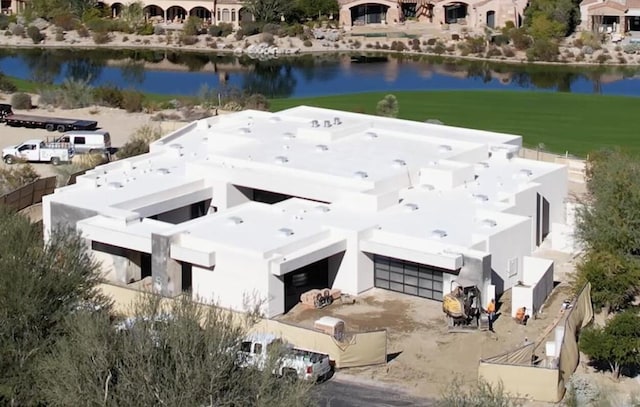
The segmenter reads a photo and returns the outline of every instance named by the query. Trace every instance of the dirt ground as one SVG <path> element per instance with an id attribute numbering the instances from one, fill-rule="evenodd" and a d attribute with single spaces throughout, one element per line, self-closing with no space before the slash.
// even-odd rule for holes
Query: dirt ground
<path id="1" fill-rule="evenodd" d="M 333 316 L 345 321 L 346 329 L 352 331 L 388 329 L 388 365 L 346 369 L 344 373 L 405 387 L 416 396 L 427 397 L 437 397 L 456 378 L 469 385 L 477 381 L 478 363 L 480 359 L 496 355 L 511 350 L 527 341 L 538 341 L 541 334 L 553 323 L 559 312 L 562 302 L 571 297 L 570 287 L 565 283 L 560 283 L 553 291 L 546 303 L 542 313 L 531 318 L 527 326 L 518 325 L 510 318 L 511 298 L 509 290 L 500 298 L 498 306 L 498 318 L 494 325 L 495 333 L 487 331 L 475 331 L 467 333 L 448 333 L 440 302 L 405 295 L 375 288 L 357 297 L 356 303 L 351 305 L 335 303 L 321 310 L 307 309 L 299 305 L 281 319 L 311 327 L 314 321 L 323 316 Z M 570 256 L 555 252 L 555 257 L 566 262 L 570 260 Z"/>

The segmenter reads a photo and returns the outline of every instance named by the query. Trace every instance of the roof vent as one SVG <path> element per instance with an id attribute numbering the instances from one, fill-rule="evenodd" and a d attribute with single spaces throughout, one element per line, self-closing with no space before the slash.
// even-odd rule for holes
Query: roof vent
<path id="1" fill-rule="evenodd" d="M 431 191 L 434 190 L 434 186 L 430 184 L 421 184 L 420 187 L 425 190 Z"/>
<path id="2" fill-rule="evenodd" d="M 111 182 L 107 184 L 107 187 L 111 189 L 118 189 L 123 187 L 123 184 L 119 182 Z"/>
<path id="3" fill-rule="evenodd" d="M 311 122 L 311 126 L 312 128 L 316 128 L 320 126 L 318 120 L 312 120 Z"/>
<path id="4" fill-rule="evenodd" d="M 169 145 L 170 148 L 178 150 L 180 150 L 184 147 L 180 144 L 176 143 Z"/>
<path id="5" fill-rule="evenodd" d="M 341 125 L 342 123 L 340 118 L 338 117 L 334 117 L 334 122 L 333 120 L 334 125 Z"/>
<path id="6" fill-rule="evenodd" d="M 327 128 L 332 126 L 331 121 L 329 120 L 324 120 L 324 127 Z"/>
<path id="7" fill-rule="evenodd" d="M 322 213 L 326 213 L 330 211 L 330 208 L 327 206 L 323 205 L 319 205 L 314 208 L 314 210 L 317 212 Z"/>
<path id="8" fill-rule="evenodd" d="M 392 162 L 392 166 L 398 168 L 406 166 L 406 162 L 404 160 L 400 159 L 394 159 Z"/>
<path id="9" fill-rule="evenodd" d="M 286 144 L 284 146 L 283 144 L 283 149 L 285 150 L 289 150 L 290 148 L 290 146 Z"/>
<path id="10" fill-rule="evenodd" d="M 328 146 L 326 145 L 320 144 L 315 146 L 316 151 L 323 152 L 328 150 Z"/>
<path id="11" fill-rule="evenodd" d="M 491 219 L 485 219 L 480 222 L 483 228 L 492 228 L 496 226 L 497 224 L 497 222 L 495 220 Z"/>
<path id="12" fill-rule="evenodd" d="M 528 177 L 532 176 L 533 172 L 529 169 L 521 169 L 519 172 L 520 176 L 524 177 Z"/>
<path id="13" fill-rule="evenodd" d="M 206 143 L 207 141 L 208 143 L 208 136 L 207 138 L 206 136 L 202 138 L 202 141 Z"/>
<path id="14" fill-rule="evenodd" d="M 232 216 L 227 219 L 227 223 L 230 225 L 238 225 L 244 223 L 243 219 L 240 217 L 234 216 Z"/>
<path id="15" fill-rule="evenodd" d="M 243 134 L 247 134 L 251 133 L 251 132 L 250 128 L 246 127 L 243 127 L 239 129 L 240 133 Z"/>
<path id="16" fill-rule="evenodd" d="M 167 168 L 160 168 L 156 170 L 156 173 L 163 175 L 166 175 L 170 173 L 170 170 Z"/>
<path id="17" fill-rule="evenodd" d="M 407 203 L 404 205 L 405 211 L 410 212 L 411 212 L 415 211 L 419 209 L 419 207 L 417 204 L 413 203 Z"/>
<path id="18" fill-rule="evenodd" d="M 289 161 L 287 157 L 285 156 L 278 156 L 276 157 L 275 158 L 275 162 L 279 164 L 284 164 L 288 162 Z"/>
<path id="19" fill-rule="evenodd" d="M 444 153 L 449 152 L 453 149 L 452 148 L 450 145 L 440 145 L 438 148 L 438 152 L 440 153 Z"/>
<path id="20" fill-rule="evenodd" d="M 447 236 L 447 232 L 443 230 L 439 229 L 436 229 L 432 231 L 431 230 L 430 237 L 436 239 L 441 239 Z"/>
<path id="21" fill-rule="evenodd" d="M 269 119 L 270 121 L 271 122 L 276 123 L 281 121 L 281 118 L 276 116 L 274 116 Z"/>
<path id="22" fill-rule="evenodd" d="M 292 139 L 296 138 L 295 134 L 291 132 L 285 132 L 283 135 L 284 138 L 288 139 Z"/>
<path id="23" fill-rule="evenodd" d="M 287 228 L 281 228 L 278 230 L 278 234 L 283 237 L 288 237 L 293 235 L 294 233 L 295 232 L 291 229 Z"/>
<path id="24" fill-rule="evenodd" d="M 476 164 L 478 165 L 485 168 L 489 168 L 489 163 L 484 161 L 481 161 Z"/>
<path id="25" fill-rule="evenodd" d="M 363 179 L 368 178 L 368 174 L 366 172 L 362 171 L 356 171 L 354 174 L 355 177 Z"/>
<path id="26" fill-rule="evenodd" d="M 489 200 L 488 196 L 483 194 L 474 194 L 472 195 L 476 202 L 485 202 Z"/>
<path id="27" fill-rule="evenodd" d="M 378 134 L 374 132 L 370 131 L 369 131 L 365 133 L 365 137 L 369 138 L 370 139 L 374 139 L 378 137 Z"/>

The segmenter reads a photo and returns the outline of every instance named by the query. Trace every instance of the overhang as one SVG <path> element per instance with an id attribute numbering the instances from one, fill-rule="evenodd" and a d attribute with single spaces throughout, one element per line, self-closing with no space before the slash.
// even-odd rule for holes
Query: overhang
<path id="1" fill-rule="evenodd" d="M 640 17 L 640 8 L 629 8 L 625 13 L 626 16 L 633 17 Z"/>
<path id="2" fill-rule="evenodd" d="M 303 248 L 285 255 L 278 255 L 270 261 L 270 269 L 271 273 L 278 276 L 282 276 L 292 271 L 342 252 L 346 250 L 346 239 L 339 237 L 330 237 L 316 243 L 314 243 Z"/>
<path id="3" fill-rule="evenodd" d="M 432 266 L 453 271 L 459 270 L 463 265 L 463 258 L 462 254 L 450 252 L 432 253 L 410 249 L 405 247 L 395 246 L 385 243 L 378 242 L 374 240 L 365 240 L 360 242 L 360 250 L 370 253 Z"/>

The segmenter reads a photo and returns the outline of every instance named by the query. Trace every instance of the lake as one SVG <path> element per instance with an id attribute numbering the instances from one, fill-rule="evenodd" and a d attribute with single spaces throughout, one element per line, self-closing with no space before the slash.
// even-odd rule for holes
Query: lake
<path id="1" fill-rule="evenodd" d="M 227 54 L 140 50 L 69 50 L 27 49 L 23 50 L 0 50 L 0 71 L 9 76 L 38 81 L 43 84 L 60 83 L 67 78 L 86 80 L 93 85 L 113 85 L 125 89 L 136 89 L 146 93 L 190 96 L 199 94 L 205 85 L 208 89 L 234 89 L 251 93 L 260 93 L 270 98 L 305 97 L 375 91 L 418 90 L 477 90 L 481 89 L 530 90 L 640 96 L 640 67 L 575 67 L 560 65 L 502 64 L 496 62 L 455 60 L 422 56 L 391 54 L 339 54 L 307 55 L 261 60 Z"/>

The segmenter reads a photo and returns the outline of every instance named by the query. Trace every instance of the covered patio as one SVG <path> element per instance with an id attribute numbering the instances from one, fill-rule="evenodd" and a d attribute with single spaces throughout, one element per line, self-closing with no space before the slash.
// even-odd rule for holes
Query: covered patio
<path id="1" fill-rule="evenodd" d="M 629 32 L 630 31 L 640 31 L 640 8 L 629 8 L 625 13 L 625 31 Z"/>
<path id="2" fill-rule="evenodd" d="M 596 33 L 609 34 L 622 34 L 625 29 L 624 22 L 626 7 L 619 3 L 612 1 L 606 1 L 606 2 L 593 5 L 588 9 L 590 18 L 589 24 L 592 31 Z"/>

